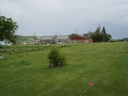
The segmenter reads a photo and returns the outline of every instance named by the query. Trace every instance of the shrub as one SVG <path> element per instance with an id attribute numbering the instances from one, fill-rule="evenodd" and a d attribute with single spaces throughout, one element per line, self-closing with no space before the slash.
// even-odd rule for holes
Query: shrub
<path id="1" fill-rule="evenodd" d="M 0 45 L 0 49 L 4 47 Z"/>
<path id="2" fill-rule="evenodd" d="M 49 63 L 49 67 L 53 66 L 54 67 L 61 67 L 64 63 L 65 65 L 65 56 L 61 54 L 60 53 L 59 48 L 58 48 L 54 46 L 53 46 L 50 51 L 48 55 Z"/>

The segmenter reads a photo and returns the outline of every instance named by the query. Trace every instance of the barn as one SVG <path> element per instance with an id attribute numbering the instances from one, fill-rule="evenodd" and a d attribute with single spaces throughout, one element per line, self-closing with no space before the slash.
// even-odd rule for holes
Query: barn
<path id="1" fill-rule="evenodd" d="M 60 35 L 58 36 L 57 36 L 55 40 L 57 44 L 60 44 L 71 43 L 71 37 L 70 39 L 69 35 Z"/>
<path id="2" fill-rule="evenodd" d="M 90 38 L 88 37 L 80 36 L 76 36 L 71 38 L 71 43 L 89 43 Z"/>
<path id="3" fill-rule="evenodd" d="M 55 42 L 55 40 L 56 36 L 42 36 L 40 40 L 41 43 L 48 43 L 46 42 L 50 43 Z"/>
<path id="4" fill-rule="evenodd" d="M 52 43 L 63 44 L 67 43 L 71 43 L 71 39 L 70 39 L 69 35 L 58 35 L 60 36 L 54 35 L 56 36 L 42 36 L 40 40 L 41 43 L 47 43 L 45 42 Z"/>

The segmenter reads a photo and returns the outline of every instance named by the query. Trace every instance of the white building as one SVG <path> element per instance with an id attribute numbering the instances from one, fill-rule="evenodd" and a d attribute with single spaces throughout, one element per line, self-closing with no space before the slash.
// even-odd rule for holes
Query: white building
<path id="1" fill-rule="evenodd" d="M 47 43 L 45 42 L 52 43 L 63 44 L 67 43 L 71 43 L 71 37 L 70 39 L 69 35 L 58 35 L 60 36 L 54 35 L 56 36 L 42 36 L 40 40 L 41 43 Z"/>

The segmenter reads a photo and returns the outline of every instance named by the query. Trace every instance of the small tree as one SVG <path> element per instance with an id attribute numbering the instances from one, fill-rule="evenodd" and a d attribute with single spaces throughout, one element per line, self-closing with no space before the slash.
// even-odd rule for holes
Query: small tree
<path id="1" fill-rule="evenodd" d="M 55 47 L 52 47 L 48 55 L 49 62 L 53 67 L 57 67 L 60 66 L 61 67 L 65 62 L 65 56 L 64 56 L 61 54 L 60 53 L 59 48 Z"/>

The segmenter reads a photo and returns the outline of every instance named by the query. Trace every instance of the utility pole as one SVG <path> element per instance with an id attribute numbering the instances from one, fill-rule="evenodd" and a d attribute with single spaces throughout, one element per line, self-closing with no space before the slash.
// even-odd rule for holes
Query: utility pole
<path id="1" fill-rule="evenodd" d="M 77 30 L 75 30 L 76 35 L 77 34 Z"/>
<path id="2" fill-rule="evenodd" d="M 36 43 L 36 39 L 35 41 L 36 37 L 35 32 L 34 34 L 34 40 Z"/>

